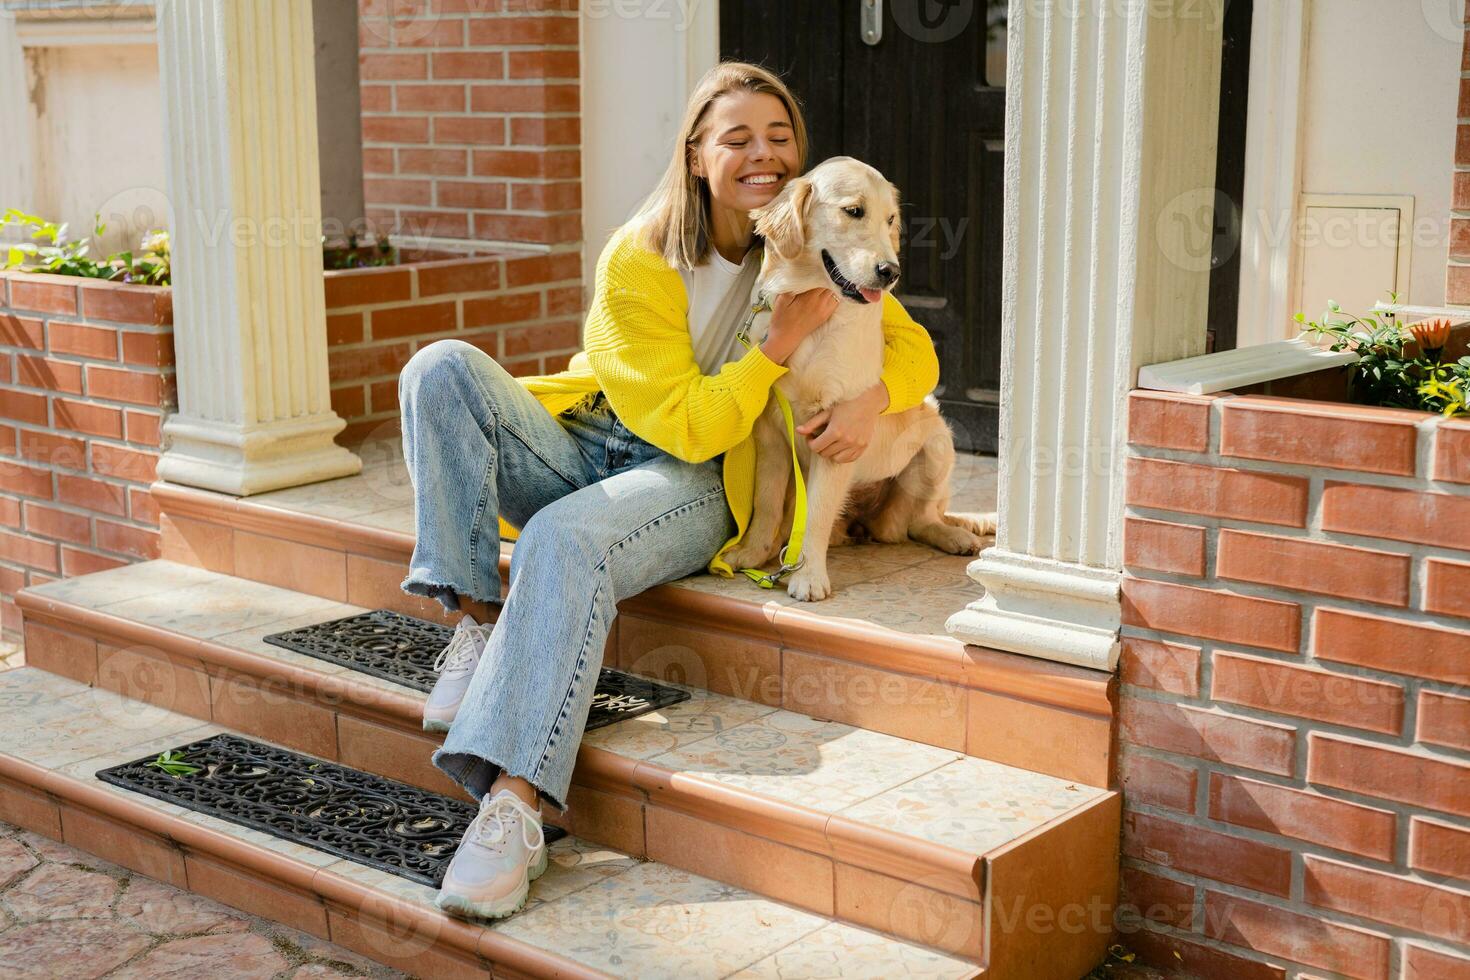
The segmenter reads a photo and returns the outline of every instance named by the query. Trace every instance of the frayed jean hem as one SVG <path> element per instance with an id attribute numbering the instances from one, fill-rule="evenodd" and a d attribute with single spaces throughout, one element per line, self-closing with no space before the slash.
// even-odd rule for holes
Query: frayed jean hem
<path id="1" fill-rule="evenodd" d="M 400 590 L 404 593 L 420 597 L 438 600 L 449 612 L 459 611 L 459 604 L 455 594 L 466 597 L 473 602 L 481 602 L 498 607 L 504 605 L 504 597 L 499 595 L 492 597 L 479 594 L 473 589 L 463 585 L 433 581 L 416 574 L 411 574 L 400 583 Z"/>
<path id="2" fill-rule="evenodd" d="M 477 801 L 482 800 L 502 771 L 514 778 L 521 778 L 536 787 L 539 797 L 561 812 L 566 812 L 567 808 L 564 800 L 537 786 L 529 771 L 519 771 L 474 754 L 462 752 L 450 752 L 440 747 L 433 754 L 431 760 L 433 764 Z"/>

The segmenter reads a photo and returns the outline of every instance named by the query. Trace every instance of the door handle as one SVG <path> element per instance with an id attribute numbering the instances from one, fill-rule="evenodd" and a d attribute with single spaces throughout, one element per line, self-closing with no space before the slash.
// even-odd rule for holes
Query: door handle
<path id="1" fill-rule="evenodd" d="M 859 0 L 861 6 L 860 29 L 862 40 L 870 46 L 876 45 L 882 40 L 883 24 L 882 14 L 883 6 L 882 0 Z"/>

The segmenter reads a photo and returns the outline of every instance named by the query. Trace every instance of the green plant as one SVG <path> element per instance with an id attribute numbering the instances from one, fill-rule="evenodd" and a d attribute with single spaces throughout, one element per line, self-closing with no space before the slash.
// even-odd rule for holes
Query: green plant
<path id="1" fill-rule="evenodd" d="M 143 237 L 139 254 L 129 251 L 115 253 L 100 261 L 89 256 L 90 240 L 73 241 L 67 238 L 68 224 L 49 221 L 10 207 L 0 216 L 0 233 L 9 228 L 26 229 L 31 240 L 6 246 L 6 257 L 3 268 L 126 282 L 137 282 L 155 285 L 168 285 L 171 273 L 168 232 L 154 230 Z M 93 235 L 102 235 L 106 226 L 97 221 Z"/>
<path id="2" fill-rule="evenodd" d="M 1450 417 L 1470 414 L 1466 396 L 1470 386 L 1470 355 L 1444 364 L 1443 357 L 1450 336 L 1449 320 L 1426 321 L 1405 326 L 1400 324 L 1394 307 L 1360 316 L 1345 316 L 1336 302 L 1331 302 L 1321 321 L 1310 321 L 1300 312 L 1295 318 L 1309 336 L 1327 340 L 1331 351 L 1350 351 L 1358 356 L 1349 369 L 1349 393 L 1351 400 L 1363 404 L 1428 411 Z M 1398 297 L 1390 293 L 1390 303 L 1395 303 Z"/>
<path id="3" fill-rule="evenodd" d="M 397 250 L 386 236 L 381 236 L 365 244 L 363 237 L 354 231 L 350 234 L 346 245 L 330 245 L 324 236 L 322 240 L 323 246 L 324 268 L 331 270 L 387 266 L 397 264 Z"/>
<path id="4" fill-rule="evenodd" d="M 166 750 L 145 765 L 149 767 L 157 768 L 174 778 L 197 773 L 201 771 L 199 767 L 185 761 L 182 753 L 176 750 Z"/>
<path id="5" fill-rule="evenodd" d="M 120 260 L 126 270 L 122 281 L 141 282 L 151 285 L 169 285 L 171 281 L 171 241 L 169 232 L 165 230 L 155 230 L 143 236 L 140 243 L 141 255 L 136 257 L 129 251 L 118 253 L 111 258 Z"/>
<path id="6" fill-rule="evenodd" d="M 144 235 L 137 250 L 120 251 L 100 260 L 90 257 L 90 240 L 73 241 L 67 238 L 68 224 L 55 222 L 12 208 L 0 214 L 0 233 L 10 228 L 26 229 L 30 241 L 4 246 L 5 259 L 0 269 L 38 272 L 162 286 L 171 284 L 171 244 L 169 231 L 153 230 Z M 322 238 L 324 268 L 331 270 L 388 266 L 398 264 L 398 250 L 385 235 L 369 240 L 353 231 L 345 244 L 329 244 Z M 99 222 L 94 229 L 94 235 L 102 235 L 107 227 Z"/>

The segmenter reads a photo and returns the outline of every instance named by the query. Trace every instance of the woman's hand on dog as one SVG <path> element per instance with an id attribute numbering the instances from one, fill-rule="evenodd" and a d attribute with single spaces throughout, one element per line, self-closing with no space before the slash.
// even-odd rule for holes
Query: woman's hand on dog
<path id="1" fill-rule="evenodd" d="M 878 420 L 888 400 L 886 389 L 875 393 L 879 385 L 851 400 L 839 403 L 814 415 L 796 429 L 798 433 L 809 436 L 821 426 L 821 432 L 808 440 L 811 450 L 837 463 L 851 463 L 861 458 L 871 441 Z"/>
<path id="2" fill-rule="evenodd" d="M 836 293 L 824 286 L 799 293 L 782 293 L 777 295 L 772 304 L 772 315 L 767 338 L 761 347 L 770 359 L 777 363 L 784 363 L 805 337 L 824 324 L 836 310 L 839 300 Z"/>

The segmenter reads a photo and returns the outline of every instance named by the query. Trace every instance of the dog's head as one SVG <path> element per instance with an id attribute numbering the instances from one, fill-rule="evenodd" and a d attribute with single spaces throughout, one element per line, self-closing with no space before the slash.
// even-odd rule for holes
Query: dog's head
<path id="1" fill-rule="evenodd" d="M 892 288 L 899 278 L 899 205 L 897 188 L 872 167 L 850 157 L 833 157 L 791 182 L 768 204 L 751 212 L 756 231 L 765 238 L 768 247 L 767 268 L 778 278 L 782 292 L 827 285 L 846 300 L 857 304 L 878 303 L 883 292 Z"/>

